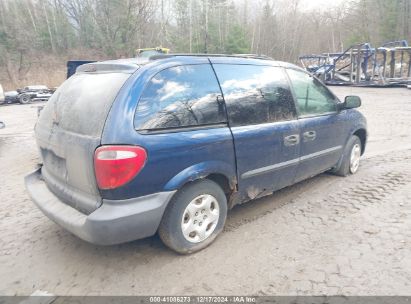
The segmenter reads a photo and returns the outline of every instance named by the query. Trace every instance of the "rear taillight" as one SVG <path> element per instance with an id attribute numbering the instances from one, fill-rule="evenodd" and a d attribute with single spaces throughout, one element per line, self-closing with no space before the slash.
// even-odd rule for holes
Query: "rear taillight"
<path id="1" fill-rule="evenodd" d="M 94 157 L 94 165 L 96 178 L 99 189 L 113 189 L 121 186 L 132 180 L 141 170 L 146 162 L 147 156 L 146 152 L 143 148 L 134 146 L 102 146 L 96 149 Z"/>

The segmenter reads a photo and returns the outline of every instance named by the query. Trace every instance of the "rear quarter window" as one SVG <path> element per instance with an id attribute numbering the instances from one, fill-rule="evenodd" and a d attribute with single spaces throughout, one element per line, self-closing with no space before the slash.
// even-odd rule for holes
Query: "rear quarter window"
<path id="1" fill-rule="evenodd" d="M 204 126 L 222 123 L 226 122 L 225 115 L 224 105 L 221 101 L 221 92 L 213 70 L 209 64 L 202 64 L 200 65 L 191 65 L 179 66 L 166 69 L 155 75 L 147 84 L 138 103 L 135 115 L 134 124 L 136 129 L 141 131 L 146 130 L 154 130 L 187 127 Z"/>

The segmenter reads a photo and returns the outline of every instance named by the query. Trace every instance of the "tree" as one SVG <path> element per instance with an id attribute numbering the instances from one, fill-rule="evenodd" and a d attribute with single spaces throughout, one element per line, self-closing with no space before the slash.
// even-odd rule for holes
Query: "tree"
<path id="1" fill-rule="evenodd" d="M 229 32 L 226 46 L 225 51 L 227 53 L 235 54 L 248 53 L 250 52 L 250 46 L 247 40 L 246 39 L 244 30 L 238 25 L 234 25 Z"/>
<path id="2" fill-rule="evenodd" d="M 369 42 L 376 47 L 389 40 L 411 40 L 411 0 L 347 0 L 338 5 L 331 4 L 325 9 L 316 7 L 308 11 L 299 0 L 115 0 L 0 0 L 0 82 L 5 86 L 15 87 L 28 82 L 48 81 L 48 74 L 57 86 L 64 78 L 65 60 L 70 59 L 104 59 L 134 56 L 135 48 L 162 46 L 171 48 L 173 52 L 250 53 L 265 54 L 279 60 L 295 62 L 299 55 L 313 53 L 336 52 L 354 43 Z M 56 78 L 52 76 L 54 71 L 58 71 L 60 76 Z"/>

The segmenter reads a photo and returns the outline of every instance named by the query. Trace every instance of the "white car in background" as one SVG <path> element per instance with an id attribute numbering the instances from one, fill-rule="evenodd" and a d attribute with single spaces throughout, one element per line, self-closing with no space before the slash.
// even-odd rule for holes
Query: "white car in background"
<path id="1" fill-rule="evenodd" d="M 4 103 L 5 99 L 4 91 L 2 86 L 1 85 L 0 83 L 0 104 Z"/>

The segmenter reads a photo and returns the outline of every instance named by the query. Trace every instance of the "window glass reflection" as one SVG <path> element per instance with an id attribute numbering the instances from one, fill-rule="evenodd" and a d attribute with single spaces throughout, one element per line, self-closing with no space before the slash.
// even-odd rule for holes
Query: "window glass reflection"
<path id="1" fill-rule="evenodd" d="M 319 115 L 328 113 L 336 111 L 336 105 L 334 96 L 330 93 L 328 89 L 323 85 L 315 78 L 304 72 L 289 69 L 288 71 L 297 100 L 297 104 L 300 116 L 304 116 Z"/>
<path id="2" fill-rule="evenodd" d="M 288 84 L 287 80 L 281 68 L 269 66 L 240 65 L 220 64 L 215 64 L 214 66 L 223 91 L 230 123 L 233 126 L 241 126 L 289 120 L 294 119 L 296 115 L 293 99 Z"/>
<path id="3" fill-rule="evenodd" d="M 217 81 L 210 65 L 205 64 L 201 65 L 192 65 L 180 66 L 167 69 L 160 72 L 151 79 L 143 93 L 138 105 L 135 116 L 135 125 L 137 129 L 144 130 L 182 127 L 204 125 L 225 122 L 225 117 L 223 104 L 218 102 L 217 98 L 221 93 Z"/>

